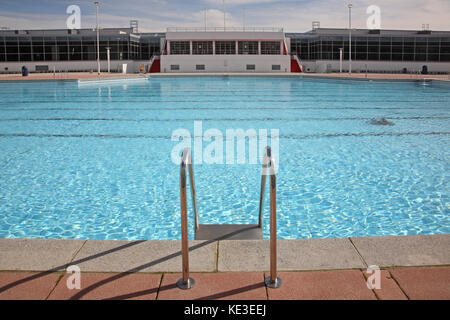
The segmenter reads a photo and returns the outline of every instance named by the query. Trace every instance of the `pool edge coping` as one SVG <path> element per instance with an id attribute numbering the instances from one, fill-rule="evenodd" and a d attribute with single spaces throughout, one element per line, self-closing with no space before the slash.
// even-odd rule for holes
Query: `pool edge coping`
<path id="1" fill-rule="evenodd" d="M 189 78 L 200 78 L 204 77 L 223 78 L 275 78 L 317 80 L 344 81 L 371 82 L 393 82 L 416 83 L 435 83 L 445 85 L 450 85 L 450 79 L 433 78 L 433 75 L 411 75 L 411 77 L 394 77 L 396 76 L 404 76 L 401 74 L 387 74 L 393 77 L 383 77 L 383 74 L 371 74 L 367 77 L 352 75 L 301 73 L 147 73 L 145 74 L 116 75 L 105 77 L 76 77 L 76 75 L 72 78 L 36 78 L 30 77 L 26 79 L 7 79 L 7 77 L 0 77 L 0 83 L 27 83 L 44 82 L 69 83 L 73 82 L 84 83 L 107 82 L 112 81 L 124 81 L 144 78 L 149 80 L 153 79 Z"/>
<path id="2" fill-rule="evenodd" d="M 81 272 L 92 272 L 107 273 L 111 272 L 142 273 L 181 272 L 181 240 L 142 240 L 138 241 L 116 240 L 19 239 L 0 239 L 0 272 L 16 271 L 25 272 L 62 272 L 70 265 L 79 265 Z M 450 234 L 434 235 L 386 236 L 313 239 L 286 239 L 278 240 L 278 268 L 280 272 L 296 271 L 361 270 L 375 264 L 378 268 L 450 266 Z M 189 240 L 191 272 L 257 272 L 269 270 L 269 240 L 237 240 L 203 241 Z"/>

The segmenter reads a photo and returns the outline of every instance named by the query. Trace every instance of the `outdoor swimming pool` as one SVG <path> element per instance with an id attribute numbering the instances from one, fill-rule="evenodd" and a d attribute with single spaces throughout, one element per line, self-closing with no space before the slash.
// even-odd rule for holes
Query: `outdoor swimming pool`
<path id="1" fill-rule="evenodd" d="M 180 239 L 179 165 L 171 162 L 170 152 L 177 143 L 171 140 L 172 132 L 181 127 L 193 132 L 194 120 L 202 120 L 203 131 L 214 128 L 225 133 L 226 129 L 279 129 L 279 166 L 277 178 L 278 239 L 395 235 L 434 234 L 450 233 L 450 87 L 438 84 L 309 80 L 289 78 L 202 77 L 198 78 L 158 78 L 140 82 L 81 85 L 71 82 L 0 83 L 0 238 L 128 239 Z M 194 166 L 200 223 L 257 223 L 259 200 L 261 164 L 201 164 Z M 264 215 L 264 239 L 269 237 L 268 195 Z M 371 120 L 385 117 L 394 125 L 374 125 Z M 193 240 L 193 213 L 189 205 L 189 233 Z"/>

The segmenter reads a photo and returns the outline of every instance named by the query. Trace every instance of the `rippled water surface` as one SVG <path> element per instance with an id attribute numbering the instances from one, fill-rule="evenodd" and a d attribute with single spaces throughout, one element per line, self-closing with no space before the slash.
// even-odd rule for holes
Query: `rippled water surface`
<path id="1" fill-rule="evenodd" d="M 178 142 L 170 140 L 173 130 L 183 127 L 193 133 L 194 120 L 202 120 L 203 132 L 214 127 L 225 134 L 226 129 L 279 129 L 279 166 L 277 179 L 278 237 L 282 239 L 450 233 L 449 165 L 450 145 L 450 86 L 436 84 L 314 81 L 291 78 L 226 78 L 165 78 L 133 83 L 85 85 L 43 82 L 0 84 L 0 238 L 163 239 L 180 239 L 179 186 L 179 166 L 171 161 L 171 150 Z M 200 223 L 257 223 L 261 166 L 252 164 L 196 164 L 195 173 Z M 264 237 L 269 238 L 268 196 L 266 196 Z M 385 118 L 394 125 L 374 125 L 372 119 Z M 193 216 L 190 210 L 190 238 L 193 238 Z M 203 141 L 203 149 L 210 143 Z"/>

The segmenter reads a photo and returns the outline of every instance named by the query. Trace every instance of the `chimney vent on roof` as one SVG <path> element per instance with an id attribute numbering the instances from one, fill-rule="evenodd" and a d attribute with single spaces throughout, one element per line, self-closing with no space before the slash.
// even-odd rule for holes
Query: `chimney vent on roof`
<path id="1" fill-rule="evenodd" d="M 312 30 L 315 30 L 320 28 L 320 21 L 313 21 L 312 24 Z"/>
<path id="2" fill-rule="evenodd" d="M 132 28 L 132 33 L 138 33 L 138 20 L 130 20 L 130 28 Z"/>

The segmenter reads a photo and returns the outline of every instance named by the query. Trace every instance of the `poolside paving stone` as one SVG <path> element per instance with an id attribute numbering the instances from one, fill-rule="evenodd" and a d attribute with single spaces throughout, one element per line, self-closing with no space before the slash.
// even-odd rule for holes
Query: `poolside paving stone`
<path id="1" fill-rule="evenodd" d="M 63 270 L 82 246 L 85 240 L 63 240 L 41 239 L 0 239 L 0 270 L 12 270 L 32 271 Z"/>
<path id="2" fill-rule="evenodd" d="M 269 300 L 375 300 L 377 299 L 372 290 L 368 289 L 364 277 L 360 271 L 356 270 L 345 270 L 341 271 L 295 272 L 280 272 L 278 275 L 282 282 L 281 287 L 275 289 L 267 288 Z M 266 276 L 270 276 L 267 272 Z"/>
<path id="3" fill-rule="evenodd" d="M 82 272 L 181 272 L 182 261 L 181 260 L 181 241 L 119 241 L 97 240 L 88 240 L 76 256 L 73 262 L 80 268 Z M 191 271 L 208 272 L 216 271 L 216 265 L 217 243 L 214 241 L 189 241 L 189 259 Z"/>
<path id="4" fill-rule="evenodd" d="M 305 270 L 349 269 L 365 268 L 365 265 L 351 243 L 348 239 L 298 239 L 294 240 L 277 240 L 277 259 L 278 269 L 282 271 Z M 241 240 L 239 241 L 219 241 L 219 254 L 218 271 L 268 271 L 270 267 L 270 256 L 269 241 L 248 240 Z"/>
<path id="5" fill-rule="evenodd" d="M 450 300 L 450 268 L 433 267 L 431 268 L 412 268 L 394 269 L 390 270 L 392 275 L 406 294 L 411 300 Z"/>
<path id="6" fill-rule="evenodd" d="M 380 270 L 380 289 L 374 288 L 373 290 L 377 296 L 381 300 L 406 300 L 408 299 L 401 289 L 397 284 L 393 278 L 388 270 Z M 368 273 L 364 270 L 364 275 L 366 279 L 366 284 L 368 278 L 374 275 L 374 273 Z"/>
<path id="7" fill-rule="evenodd" d="M 177 287 L 176 283 L 182 276 L 182 274 L 164 274 L 158 297 L 158 300 L 232 300 L 236 299 L 247 300 L 267 300 L 266 291 L 262 272 L 254 272 L 250 273 L 191 273 L 190 277 L 194 279 L 195 284 L 190 290 L 182 290 Z"/>
<path id="8" fill-rule="evenodd" d="M 47 298 L 52 289 L 56 286 L 57 282 L 61 275 L 57 273 L 12 273 L 0 272 L 0 300 L 43 300 Z"/>
<path id="9" fill-rule="evenodd" d="M 155 300 L 161 279 L 162 274 L 129 274 L 121 273 L 117 274 L 99 273 L 80 273 L 80 289 L 68 289 L 67 282 L 70 275 L 65 275 L 48 298 L 50 300 L 120 300 L 130 299 L 135 300 Z"/>
<path id="10" fill-rule="evenodd" d="M 376 265 L 380 267 L 405 266 L 422 266 L 445 265 L 450 265 L 450 234 L 437 235 L 393 236 L 379 237 L 356 237 L 351 239 L 357 249 L 368 265 Z"/>

